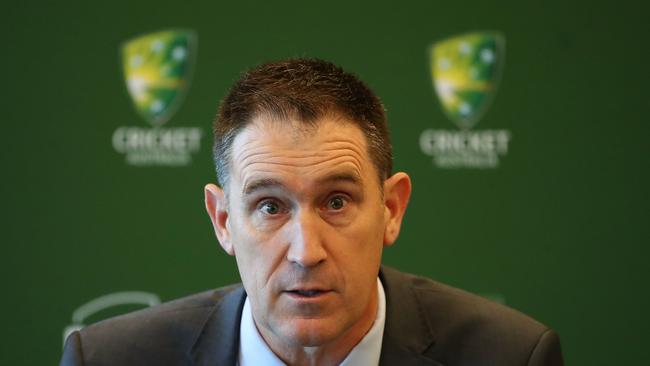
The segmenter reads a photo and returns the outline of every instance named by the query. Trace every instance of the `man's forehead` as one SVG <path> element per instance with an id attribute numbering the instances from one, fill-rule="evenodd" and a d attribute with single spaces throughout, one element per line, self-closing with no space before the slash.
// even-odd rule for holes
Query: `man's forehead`
<path id="1" fill-rule="evenodd" d="M 347 181 L 351 183 L 361 182 L 370 171 L 375 170 L 368 154 L 365 137 L 357 125 L 347 121 L 323 119 L 309 124 L 293 121 L 280 121 L 257 119 L 252 122 L 237 135 L 233 144 L 230 169 L 232 177 L 239 182 L 237 190 L 250 191 L 251 187 L 276 185 L 282 178 L 294 174 L 309 174 L 307 178 L 317 182 Z M 258 182 L 251 185 L 253 181 Z"/>
<path id="2" fill-rule="evenodd" d="M 260 114 L 254 117 L 241 132 L 250 131 L 255 131 L 263 133 L 276 132 L 281 133 L 284 141 L 299 142 L 315 135 L 324 130 L 329 130 L 341 128 L 346 128 L 356 130 L 361 138 L 361 142 L 365 145 L 365 137 L 359 126 L 338 114 L 334 113 L 329 113 L 311 121 L 305 121 L 295 118 L 280 118 L 266 114 Z"/>
<path id="3" fill-rule="evenodd" d="M 323 154 L 333 149 L 346 149 L 358 156 L 359 160 L 369 160 L 366 138 L 360 128 L 351 122 L 338 118 L 323 118 L 314 122 L 303 122 L 292 120 L 283 121 L 274 119 L 256 118 L 238 133 L 233 142 L 232 151 L 232 162 L 239 162 L 250 155 L 255 155 L 269 149 L 276 149 L 276 155 L 281 156 L 285 154 L 291 155 L 300 154 L 300 150 L 322 152 Z"/>

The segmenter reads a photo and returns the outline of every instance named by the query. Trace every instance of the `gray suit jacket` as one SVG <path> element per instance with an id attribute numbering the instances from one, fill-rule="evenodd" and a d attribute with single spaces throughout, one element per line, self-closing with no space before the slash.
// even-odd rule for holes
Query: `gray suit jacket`
<path id="1" fill-rule="evenodd" d="M 386 293 L 387 311 L 380 365 L 433 365 L 437 366 L 468 365 L 530 365 L 563 365 L 559 341 L 556 333 L 540 323 L 516 311 L 460 290 L 427 279 L 406 274 L 384 267 L 379 274 Z M 100 322 L 73 333 L 68 337 L 61 362 L 62 366 L 84 365 L 89 366 L 111 365 L 130 366 L 192 365 L 197 366 L 236 365 L 239 341 L 239 326 L 245 295 L 242 285 L 234 285 L 180 299 L 158 306 Z"/>

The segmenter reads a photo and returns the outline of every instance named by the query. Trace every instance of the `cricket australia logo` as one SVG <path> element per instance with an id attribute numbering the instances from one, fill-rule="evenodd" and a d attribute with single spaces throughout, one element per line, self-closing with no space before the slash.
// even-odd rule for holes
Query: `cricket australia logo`
<path id="1" fill-rule="evenodd" d="M 503 69 L 505 50 L 505 38 L 498 32 L 475 32 L 452 37 L 433 44 L 429 50 L 431 76 L 434 89 L 444 113 L 458 128 L 458 130 L 447 130 L 427 129 L 420 135 L 420 145 L 423 153 L 432 156 L 434 165 L 443 168 L 496 168 L 499 163 L 499 158 L 506 155 L 511 134 L 506 130 L 472 130 L 486 112 L 495 96 Z"/>
<path id="2" fill-rule="evenodd" d="M 131 165 L 159 165 L 178 166 L 190 164 L 191 155 L 199 150 L 202 133 L 200 128 L 192 127 L 163 128 L 162 125 L 169 121 L 180 106 L 188 91 L 196 53 L 196 36 L 192 31 L 176 30 L 167 30 L 140 36 L 123 43 L 121 50 L 122 67 L 127 91 L 138 114 L 153 127 L 149 128 L 120 126 L 113 135 L 113 145 L 116 151 L 125 154 L 126 162 Z"/>

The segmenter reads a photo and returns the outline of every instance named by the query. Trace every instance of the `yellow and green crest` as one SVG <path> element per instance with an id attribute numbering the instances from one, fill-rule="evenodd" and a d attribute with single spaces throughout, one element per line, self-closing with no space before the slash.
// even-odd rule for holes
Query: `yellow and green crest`
<path id="1" fill-rule="evenodd" d="M 452 37 L 433 44 L 430 48 L 430 64 L 434 88 L 446 115 L 461 128 L 469 129 L 482 117 L 495 95 L 501 74 L 505 50 L 505 39 L 499 32 L 475 32 Z"/>
<path id="2" fill-rule="evenodd" d="M 125 42 L 122 47 L 122 62 L 127 89 L 136 109 L 141 116 L 154 126 L 158 126 L 167 122 L 178 108 L 187 91 L 193 66 L 196 44 L 196 37 L 192 31 L 170 30 L 143 35 Z"/>

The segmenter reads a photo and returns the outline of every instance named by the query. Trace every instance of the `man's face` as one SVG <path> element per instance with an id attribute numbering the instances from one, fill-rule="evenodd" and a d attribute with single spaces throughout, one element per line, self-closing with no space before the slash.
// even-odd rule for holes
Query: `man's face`
<path id="1" fill-rule="evenodd" d="M 258 118 L 238 134 L 233 143 L 227 202 L 213 220 L 221 245 L 236 259 L 243 284 L 249 297 L 256 324 L 267 342 L 307 347 L 325 344 L 361 329 L 361 336 L 374 321 L 377 300 L 376 284 L 383 245 L 392 244 L 395 236 L 387 235 L 387 226 L 392 220 L 378 181 L 376 169 L 368 155 L 365 136 L 357 126 L 341 120 L 324 117 L 315 128 L 306 130 L 295 122 L 273 122 Z"/>

